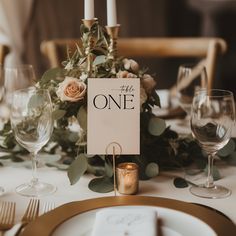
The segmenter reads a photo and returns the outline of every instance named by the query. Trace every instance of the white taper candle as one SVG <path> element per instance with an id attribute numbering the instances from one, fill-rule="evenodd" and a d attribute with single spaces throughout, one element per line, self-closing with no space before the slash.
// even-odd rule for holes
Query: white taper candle
<path id="1" fill-rule="evenodd" d="M 116 26 L 117 24 L 117 17 L 116 4 L 116 0 L 107 0 L 107 24 L 109 27 Z"/>
<path id="2" fill-rule="evenodd" d="M 84 0 L 84 19 L 86 20 L 90 20 L 94 18 L 94 0 Z"/>

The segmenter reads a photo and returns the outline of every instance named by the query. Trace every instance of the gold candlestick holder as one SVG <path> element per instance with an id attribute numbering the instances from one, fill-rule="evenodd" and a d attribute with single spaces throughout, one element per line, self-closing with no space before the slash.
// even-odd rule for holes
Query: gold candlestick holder
<path id="1" fill-rule="evenodd" d="M 93 18 L 93 19 L 86 20 L 88 19 L 82 19 L 82 21 L 85 27 L 89 29 L 89 32 L 87 41 L 85 50 L 85 54 L 87 58 L 87 70 L 90 77 L 92 70 L 92 66 L 93 58 L 91 54 L 91 52 L 94 46 L 95 40 L 91 30 L 92 26 L 99 20 L 97 18 Z"/>
<path id="2" fill-rule="evenodd" d="M 112 60 L 114 63 L 117 58 L 117 43 L 118 35 L 120 26 L 119 24 L 115 26 L 106 26 L 106 28 L 107 32 L 110 37 L 110 40 L 108 50 L 108 58 Z"/>

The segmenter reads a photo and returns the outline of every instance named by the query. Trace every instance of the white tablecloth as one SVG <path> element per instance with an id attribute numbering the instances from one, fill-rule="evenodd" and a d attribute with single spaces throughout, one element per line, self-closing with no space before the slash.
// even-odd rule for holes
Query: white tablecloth
<path id="1" fill-rule="evenodd" d="M 232 194 L 228 198 L 222 199 L 204 199 L 191 195 L 187 187 L 182 189 L 176 188 L 173 184 L 173 179 L 170 175 L 176 173 L 162 173 L 157 177 L 147 181 L 140 181 L 139 194 L 140 195 L 162 197 L 180 200 L 190 202 L 195 202 L 210 206 L 221 211 L 229 217 L 236 223 L 236 206 L 235 202 L 236 196 L 236 167 L 226 167 L 221 172 L 223 178 L 216 182 L 232 189 Z M 41 198 L 41 203 L 48 202 L 55 202 L 57 206 L 68 202 L 101 197 L 110 196 L 114 196 L 114 192 L 103 194 L 93 192 L 89 190 L 87 186 L 92 176 L 87 175 L 83 176 L 78 183 L 72 186 L 70 184 L 66 172 L 57 170 L 53 168 L 49 168 L 40 168 L 38 172 L 41 180 L 50 183 L 57 185 L 57 190 L 54 194 L 47 196 Z M 1 200 L 15 201 L 17 204 L 17 209 L 16 220 L 19 220 L 25 211 L 29 198 L 21 196 L 15 193 L 15 187 L 27 181 L 31 178 L 31 171 L 24 168 L 4 167 L 0 169 L 0 185 L 4 186 L 6 192 L 0 199 Z"/>
<path id="2" fill-rule="evenodd" d="M 218 184 L 221 184 L 231 189 L 233 193 L 229 197 L 222 199 L 205 199 L 193 196 L 190 192 L 188 188 L 176 188 L 173 184 L 173 176 L 170 175 L 182 174 L 181 173 L 169 172 L 164 172 L 155 178 L 147 181 L 140 181 L 139 194 L 140 195 L 162 197 L 203 204 L 217 209 L 221 211 L 226 215 L 231 218 L 234 223 L 236 223 L 236 206 L 235 202 L 236 198 L 236 167 L 230 166 L 225 166 L 221 168 L 221 174 L 223 178 L 217 181 Z M 57 190 L 54 194 L 47 196 L 41 198 L 41 207 L 46 202 L 54 202 L 58 206 L 68 202 L 101 197 L 114 196 L 114 192 L 112 192 L 105 194 L 96 193 L 89 190 L 87 186 L 92 177 L 93 176 L 87 175 L 83 176 L 75 185 L 71 186 L 67 177 L 66 171 L 60 171 L 53 167 L 43 167 L 38 169 L 39 178 L 43 181 L 57 185 Z M 31 176 L 31 170 L 23 167 L 19 168 L 19 167 L 8 166 L 0 168 L 0 186 L 4 187 L 6 191 L 4 195 L 0 196 L 0 200 L 16 201 L 17 207 L 16 221 L 21 218 L 29 201 L 29 198 L 21 196 L 15 193 L 15 187 L 30 180 Z"/>

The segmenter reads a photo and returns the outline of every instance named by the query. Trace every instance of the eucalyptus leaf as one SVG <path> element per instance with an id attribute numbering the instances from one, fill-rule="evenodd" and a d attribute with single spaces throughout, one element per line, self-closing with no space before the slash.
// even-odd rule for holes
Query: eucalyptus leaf
<path id="1" fill-rule="evenodd" d="M 80 154 L 72 163 L 68 169 L 67 174 L 70 181 L 71 185 L 75 184 L 86 171 L 88 166 L 87 159 L 83 154 Z"/>
<path id="2" fill-rule="evenodd" d="M 86 154 L 85 152 L 85 156 L 88 158 L 93 158 L 95 155 Z"/>
<path id="3" fill-rule="evenodd" d="M 78 122 L 82 129 L 85 131 L 87 130 L 87 112 L 84 106 L 81 106 L 78 112 L 77 116 Z"/>
<path id="4" fill-rule="evenodd" d="M 236 166 L 236 152 L 233 152 L 233 153 L 229 155 L 230 156 L 225 159 L 227 163 L 231 165 Z"/>
<path id="5" fill-rule="evenodd" d="M 6 154 L 8 155 L 4 155 L 0 156 L 0 159 L 5 160 L 10 159 L 14 156 L 11 154 Z"/>
<path id="6" fill-rule="evenodd" d="M 104 55 L 99 55 L 101 56 L 97 56 L 93 62 L 93 65 L 96 66 L 100 64 L 102 64 L 106 62 L 106 56 Z"/>
<path id="7" fill-rule="evenodd" d="M 149 133 L 155 136 L 159 136 L 164 132 L 166 128 L 166 124 L 164 120 L 157 117 L 153 117 L 149 120 L 148 129 Z"/>
<path id="8" fill-rule="evenodd" d="M 21 149 L 23 148 L 17 143 L 12 150 L 12 151 L 18 153 L 16 152 L 20 152 L 25 149 Z"/>
<path id="9" fill-rule="evenodd" d="M 152 95 L 155 101 L 154 100 L 154 104 L 161 108 L 161 103 L 160 98 L 156 91 L 155 92 L 154 90 Z"/>
<path id="10" fill-rule="evenodd" d="M 100 178 L 96 178 L 90 181 L 89 186 L 88 184 L 89 189 L 95 192 L 102 193 L 106 193 L 110 192 L 114 190 L 114 185 L 112 179 L 107 177 L 104 177 Z"/>
<path id="11" fill-rule="evenodd" d="M 46 163 L 46 166 L 51 167 L 55 167 L 60 170 L 68 170 L 69 166 L 68 168 L 68 165 L 59 163 Z"/>
<path id="12" fill-rule="evenodd" d="M 206 167 L 207 163 L 207 158 L 203 158 L 205 159 L 199 159 L 195 160 L 196 167 L 199 169 L 204 169 Z"/>
<path id="13" fill-rule="evenodd" d="M 106 157 L 105 155 L 99 155 L 100 158 L 105 161 Z"/>
<path id="14" fill-rule="evenodd" d="M 109 162 L 105 162 L 105 172 L 106 176 L 111 178 L 113 175 L 113 165 Z"/>
<path id="15" fill-rule="evenodd" d="M 219 171 L 217 167 L 215 166 L 211 167 L 214 168 L 212 170 L 213 180 L 216 181 L 222 178 L 221 177 L 221 176 Z M 208 170 L 208 164 L 204 170 L 207 175 Z"/>
<path id="16" fill-rule="evenodd" d="M 57 154 L 49 154 L 45 153 L 45 154 L 40 153 L 39 155 L 38 153 L 38 157 L 46 163 L 51 163 L 59 161 L 61 159 L 61 155 Z"/>
<path id="17" fill-rule="evenodd" d="M 188 184 L 186 180 L 182 178 L 178 177 L 176 177 L 173 182 L 175 187 L 178 188 L 184 188 L 188 187 Z"/>
<path id="18" fill-rule="evenodd" d="M 74 142 L 75 143 L 79 138 L 78 133 L 74 132 L 72 132 L 68 135 L 68 139 L 70 142 Z"/>
<path id="19" fill-rule="evenodd" d="M 29 101 L 28 103 L 28 107 L 31 108 L 36 108 L 41 106 L 42 107 L 44 102 L 42 96 L 39 94 L 35 94 L 31 96 Z"/>
<path id="20" fill-rule="evenodd" d="M 63 116 L 67 113 L 66 112 L 65 110 L 57 109 L 59 110 L 54 110 L 52 114 L 53 119 L 56 120 L 61 119 L 63 117 L 65 117 Z"/>
<path id="21" fill-rule="evenodd" d="M 11 159 L 13 162 L 24 162 L 24 161 L 21 157 L 17 156 L 12 156 Z"/>
<path id="22" fill-rule="evenodd" d="M 226 157 L 232 153 L 233 153 L 236 147 L 235 143 L 233 139 L 229 139 L 231 140 L 221 149 L 217 152 L 217 155 L 221 157 Z"/>
<path id="23" fill-rule="evenodd" d="M 69 158 L 64 160 L 63 159 L 62 164 L 68 165 L 67 166 L 71 164 L 73 161 L 73 159 Z"/>
<path id="24" fill-rule="evenodd" d="M 152 162 L 148 164 L 145 169 L 145 174 L 149 177 L 151 178 L 157 176 L 159 173 L 159 167 L 157 163 Z"/>
<path id="25" fill-rule="evenodd" d="M 146 167 L 148 164 L 146 156 L 142 155 L 136 155 L 132 157 L 132 162 L 136 163 L 139 167 L 139 179 L 142 180 L 147 180 L 151 178 L 147 176 L 145 172 Z"/>
<path id="26" fill-rule="evenodd" d="M 87 171 L 90 173 L 95 175 L 96 176 L 104 176 L 105 172 L 105 167 L 103 166 L 96 166 L 88 165 Z"/>
<path id="27" fill-rule="evenodd" d="M 63 76 L 63 69 L 59 68 L 53 68 L 48 70 L 43 74 L 43 75 L 40 81 L 40 84 L 44 84 L 50 81 L 51 80 L 52 80 L 59 76 Z"/>

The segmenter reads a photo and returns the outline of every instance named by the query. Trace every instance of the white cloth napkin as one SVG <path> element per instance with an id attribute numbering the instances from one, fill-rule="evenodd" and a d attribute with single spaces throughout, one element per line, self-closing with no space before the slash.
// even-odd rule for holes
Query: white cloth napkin
<path id="1" fill-rule="evenodd" d="M 95 222 L 92 233 L 92 236 L 133 236 L 157 236 L 157 213 L 154 209 L 141 207 L 130 207 L 122 208 L 109 208 L 101 210 L 96 213 L 96 217 Z"/>

